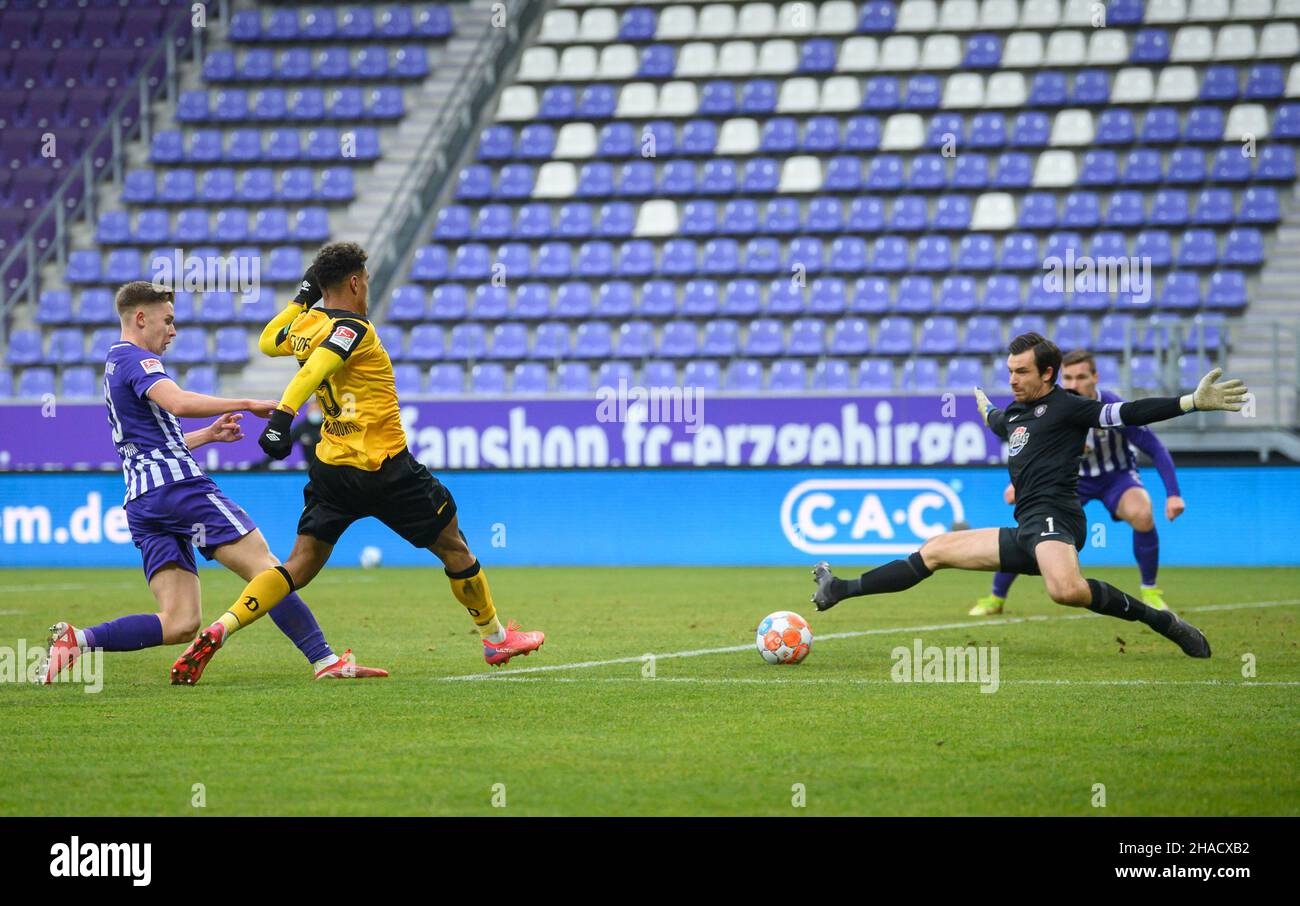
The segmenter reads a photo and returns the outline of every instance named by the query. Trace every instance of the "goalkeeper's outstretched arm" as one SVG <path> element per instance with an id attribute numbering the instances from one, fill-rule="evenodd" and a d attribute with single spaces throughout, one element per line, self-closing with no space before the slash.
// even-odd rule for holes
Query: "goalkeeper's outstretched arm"
<path id="1" fill-rule="evenodd" d="M 1246 401 L 1248 390 L 1243 381 L 1236 379 L 1219 382 L 1223 370 L 1216 368 L 1203 377 L 1194 392 L 1178 397 L 1156 397 L 1117 403 L 1103 403 L 1094 400 L 1078 408 L 1071 418 L 1072 423 L 1097 428 L 1113 428 L 1144 425 L 1166 420 L 1194 411 L 1241 411 Z"/>

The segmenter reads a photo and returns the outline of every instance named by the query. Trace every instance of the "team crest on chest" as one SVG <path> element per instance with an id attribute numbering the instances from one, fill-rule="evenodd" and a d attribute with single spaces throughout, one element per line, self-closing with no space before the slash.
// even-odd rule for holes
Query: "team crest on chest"
<path id="1" fill-rule="evenodd" d="M 1020 426 L 1015 429 L 1008 438 L 1009 448 L 1009 454 L 1013 456 L 1017 455 L 1024 447 L 1028 442 L 1030 435 L 1028 428 L 1024 426 Z"/>
<path id="2" fill-rule="evenodd" d="M 1033 414 L 1035 418 L 1040 417 L 1044 415 L 1048 408 L 1046 404 L 1042 404 L 1035 408 Z"/>

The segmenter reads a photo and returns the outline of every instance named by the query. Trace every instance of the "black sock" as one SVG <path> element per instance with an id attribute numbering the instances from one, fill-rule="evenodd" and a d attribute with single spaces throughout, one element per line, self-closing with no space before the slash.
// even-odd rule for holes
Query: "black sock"
<path id="1" fill-rule="evenodd" d="M 926 567 L 919 551 L 911 554 L 908 558 L 896 560 L 864 573 L 859 579 L 844 580 L 838 579 L 833 580 L 831 590 L 838 600 L 849 597 L 903 591 L 912 587 L 932 575 L 932 571 Z"/>
<path id="2" fill-rule="evenodd" d="M 1173 623 L 1173 614 L 1166 610 L 1157 610 L 1136 599 L 1108 583 L 1092 579 L 1086 579 L 1092 593 L 1092 602 L 1088 608 L 1094 612 L 1129 621 L 1140 621 L 1163 635 Z"/>

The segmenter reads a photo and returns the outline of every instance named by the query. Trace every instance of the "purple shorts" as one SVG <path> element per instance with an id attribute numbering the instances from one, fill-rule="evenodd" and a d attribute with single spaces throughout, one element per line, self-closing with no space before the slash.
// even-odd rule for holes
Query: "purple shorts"
<path id="1" fill-rule="evenodd" d="M 126 503 L 125 510 L 133 541 L 142 552 L 143 566 L 147 581 L 166 564 L 175 562 L 183 569 L 198 574 L 194 549 L 196 545 L 207 561 L 213 559 L 216 548 L 239 539 L 256 528 L 254 523 L 244 510 L 224 495 L 209 478 L 203 477 L 160 486 Z"/>
<path id="2" fill-rule="evenodd" d="M 1078 492 L 1081 506 L 1093 500 L 1100 500 L 1109 512 L 1113 520 L 1120 521 L 1117 511 L 1120 500 L 1124 493 L 1131 488 L 1144 488 L 1137 471 L 1116 470 L 1094 477 L 1081 477 L 1078 484 Z"/>

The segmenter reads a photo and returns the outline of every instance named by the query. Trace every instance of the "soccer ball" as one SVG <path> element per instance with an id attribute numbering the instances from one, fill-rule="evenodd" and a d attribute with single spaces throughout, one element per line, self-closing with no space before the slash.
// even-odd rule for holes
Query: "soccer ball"
<path id="1" fill-rule="evenodd" d="M 362 549 L 360 556 L 360 564 L 362 568 L 374 568 L 380 566 L 382 561 L 382 553 L 379 547 L 373 546 L 367 546 Z"/>
<path id="2" fill-rule="evenodd" d="M 811 648 L 813 637 L 807 622 L 797 614 L 787 611 L 778 611 L 769 615 L 759 624 L 756 635 L 756 647 L 763 660 L 770 664 L 799 664 L 806 658 Z"/>

